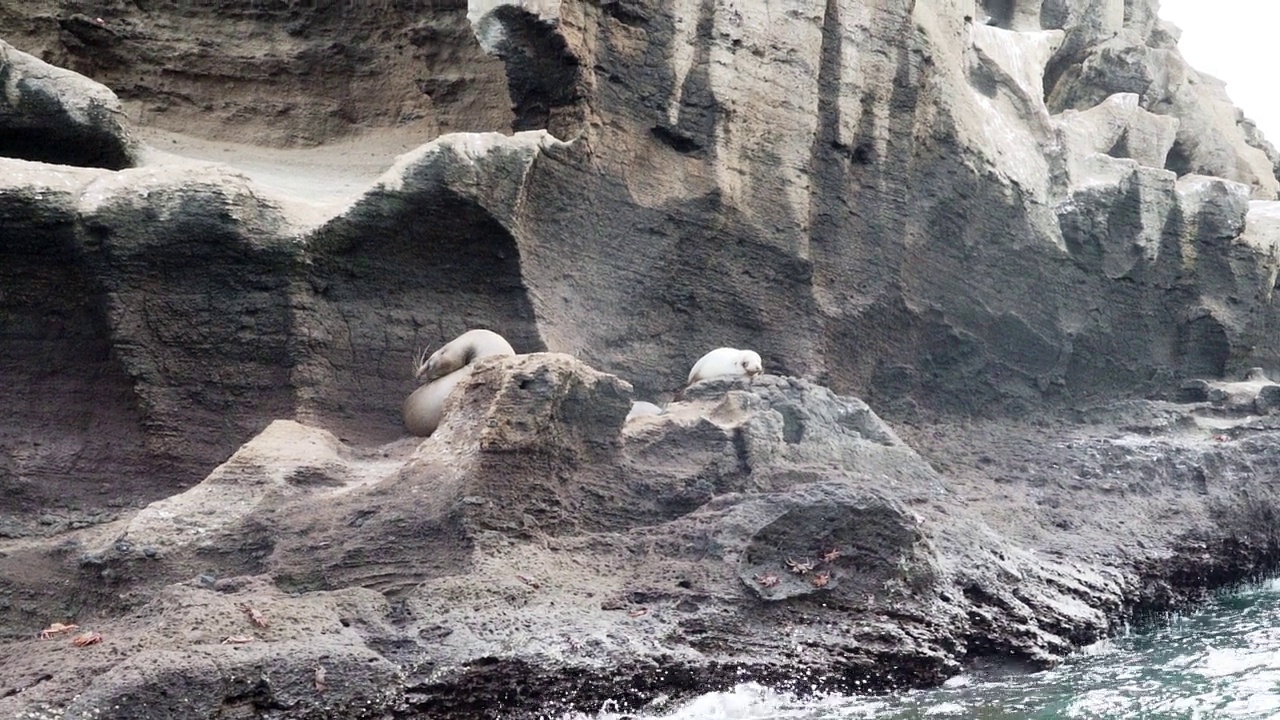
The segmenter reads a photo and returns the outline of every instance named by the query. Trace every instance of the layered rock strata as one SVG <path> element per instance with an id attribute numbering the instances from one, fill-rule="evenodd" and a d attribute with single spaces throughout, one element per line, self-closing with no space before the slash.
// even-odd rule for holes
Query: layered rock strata
<path id="1" fill-rule="evenodd" d="M 185 699 L 194 718 L 214 712 L 300 717 L 454 716 L 649 702 L 747 678 L 853 691 L 935 683 L 977 658 L 1049 663 L 1133 617 L 1275 568 L 1272 413 L 1280 354 L 1273 296 L 1280 264 L 1275 152 L 1212 80 L 1187 67 L 1153 3 L 1120 1 L 805 3 L 490 2 L 370 15 L 258 1 L 165 9 L 118 2 L 60 10 L 42 1 L 0 8 L 0 81 L 0 357 L 0 568 L 0 628 L 11 644 L 0 666 L 0 708 L 17 713 L 144 708 L 158 718 Z M 361 132 L 427 139 L 354 196 L 333 201 L 285 191 L 254 170 L 142 152 L 123 113 L 140 125 L 276 145 L 309 144 Z M 478 325 L 500 331 L 524 357 L 481 364 L 438 433 L 424 443 L 403 439 L 398 417 L 416 352 Z M 720 345 L 757 349 L 770 376 L 750 387 L 706 386 L 659 414 L 623 422 L 633 399 L 666 401 L 701 353 Z M 104 635 L 96 646 L 29 638 L 44 626 L 73 620 Z M 110 83 L 113 92 L 42 61 L 60 63 Z"/>

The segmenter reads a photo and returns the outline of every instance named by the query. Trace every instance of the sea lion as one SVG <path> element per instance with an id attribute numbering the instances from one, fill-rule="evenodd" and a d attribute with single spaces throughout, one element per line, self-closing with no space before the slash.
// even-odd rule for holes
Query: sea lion
<path id="1" fill-rule="evenodd" d="M 633 401 L 631 408 L 624 421 L 625 422 L 637 417 L 652 416 L 656 416 L 664 414 L 665 410 L 658 405 L 645 401 Z"/>
<path id="2" fill-rule="evenodd" d="M 698 360 L 690 371 L 687 385 L 703 380 L 726 376 L 751 378 L 763 372 L 761 357 L 755 351 L 723 347 L 708 352 Z"/>
<path id="3" fill-rule="evenodd" d="M 455 387 L 468 377 L 472 371 L 471 363 L 480 358 L 491 356 L 512 356 L 516 354 L 511 345 L 501 336 L 489 330 L 470 330 L 444 345 L 428 358 L 425 349 L 417 356 L 414 366 L 414 379 L 426 382 L 407 397 L 402 409 L 405 426 L 411 434 L 424 437 L 430 436 L 442 421 L 444 403 Z"/>
<path id="4" fill-rule="evenodd" d="M 429 382 L 454 372 L 479 358 L 496 355 L 511 356 L 516 354 L 513 348 L 501 335 L 487 329 L 473 329 L 466 332 L 442 346 L 429 357 L 424 360 L 425 348 L 415 363 L 415 379 L 421 382 Z"/>
<path id="5" fill-rule="evenodd" d="M 406 398 L 402 409 L 405 426 L 412 435 L 424 437 L 430 436 L 439 425 L 443 415 L 443 405 L 454 388 L 471 374 L 471 366 L 466 366 L 434 381 L 419 387 Z"/>

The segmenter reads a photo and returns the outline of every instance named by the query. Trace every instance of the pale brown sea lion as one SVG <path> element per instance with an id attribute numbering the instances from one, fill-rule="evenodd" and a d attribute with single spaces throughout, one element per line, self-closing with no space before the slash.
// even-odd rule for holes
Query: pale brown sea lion
<path id="1" fill-rule="evenodd" d="M 441 347 L 424 360 L 425 350 L 419 355 L 415 364 L 415 379 L 421 382 L 429 382 L 449 374 L 469 364 L 478 358 L 496 355 L 515 356 L 514 348 L 500 335 L 487 329 L 474 329 L 465 332 Z"/>
<path id="2" fill-rule="evenodd" d="M 424 437 L 431 436 L 442 420 L 444 403 L 456 386 L 468 377 L 472 371 L 471 363 L 480 358 L 491 356 L 512 356 L 516 354 L 511 345 L 501 336 L 489 330 L 469 330 L 441 347 L 427 358 L 424 351 L 418 355 L 414 367 L 415 379 L 426 382 L 405 399 L 402 410 L 405 426 L 411 434 Z"/>

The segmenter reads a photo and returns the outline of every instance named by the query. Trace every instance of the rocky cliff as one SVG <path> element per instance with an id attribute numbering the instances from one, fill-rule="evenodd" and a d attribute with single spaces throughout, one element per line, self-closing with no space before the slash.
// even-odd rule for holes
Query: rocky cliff
<path id="1" fill-rule="evenodd" d="M 0 427 L 0 628 L 10 641 L 0 665 L 0 709 L 79 714 L 140 707 L 287 717 L 415 717 L 643 703 L 749 677 L 858 691 L 936 682 L 976 659 L 999 656 L 1045 664 L 1130 618 L 1275 567 L 1273 390 L 1280 353 L 1273 293 L 1280 267 L 1277 154 L 1212 79 L 1185 65 L 1152 0 L 726 2 L 382 2 L 32 2 L 0 8 L 0 398 L 10 410 Z M 483 364 L 436 437 L 402 440 L 399 416 L 415 351 L 481 325 L 503 333 L 525 357 Z M 629 397 L 665 402 L 703 351 L 723 344 L 759 350 L 770 376 L 751 388 L 710 387 L 672 404 L 666 415 L 623 423 Z M 290 147 L 390 147 L 414 144 L 349 194 L 298 167 L 262 169 Z M 189 137 L 236 141 L 243 164 L 184 159 L 157 146 Z M 104 642 L 82 648 L 30 635 L 69 620 L 102 628 Z"/>

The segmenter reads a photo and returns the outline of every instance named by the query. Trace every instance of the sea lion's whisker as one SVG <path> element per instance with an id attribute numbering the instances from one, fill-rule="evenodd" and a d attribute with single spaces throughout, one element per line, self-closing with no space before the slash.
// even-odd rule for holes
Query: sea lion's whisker
<path id="1" fill-rule="evenodd" d="M 413 371 L 415 378 L 423 371 L 427 362 L 429 346 L 425 346 L 415 355 Z"/>

